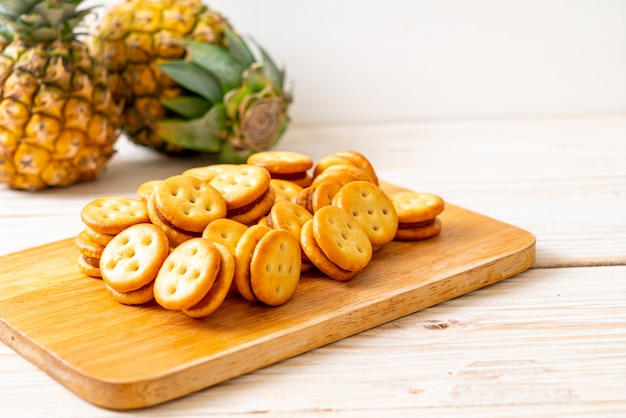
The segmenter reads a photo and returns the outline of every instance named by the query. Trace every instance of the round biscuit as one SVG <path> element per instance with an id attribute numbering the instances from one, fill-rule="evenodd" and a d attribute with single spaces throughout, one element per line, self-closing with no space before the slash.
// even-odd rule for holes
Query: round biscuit
<path id="1" fill-rule="evenodd" d="M 170 247 L 176 247 L 184 242 L 196 237 L 190 233 L 175 228 L 168 222 L 162 218 L 156 207 L 156 197 L 154 193 L 148 198 L 147 207 L 150 222 L 161 229 L 166 235 L 169 241 Z"/>
<path id="2" fill-rule="evenodd" d="M 269 172 L 265 168 L 253 165 L 245 164 L 240 164 L 232 167 L 218 174 L 209 181 L 209 184 L 219 191 L 222 195 L 226 203 L 228 210 L 240 208 L 253 202 L 262 196 L 267 191 L 270 184 L 271 177 Z"/>
<path id="3" fill-rule="evenodd" d="M 237 290 L 243 298 L 251 302 L 256 302 L 258 300 L 251 288 L 250 279 L 250 264 L 254 249 L 261 238 L 272 229 L 266 226 L 257 224 L 249 227 L 244 233 L 237 244 L 235 251 L 235 265 L 234 282 Z"/>
<path id="4" fill-rule="evenodd" d="M 291 181 L 287 180 L 276 179 L 272 179 L 270 182 L 271 187 L 275 190 L 275 201 L 280 201 L 285 200 L 290 201 L 295 203 L 298 196 L 303 188 Z"/>
<path id="5" fill-rule="evenodd" d="M 367 266 L 372 256 L 372 246 L 368 236 L 362 227 L 346 210 L 331 205 L 322 207 L 314 213 L 312 220 L 315 240 L 329 260 L 344 270 L 353 271 L 358 271 Z"/>
<path id="6" fill-rule="evenodd" d="M 146 202 L 139 199 L 121 196 L 97 197 L 82 208 L 80 216 L 83 223 L 94 230 L 101 233 L 114 235 L 133 225 L 141 223 L 149 223 Z"/>
<path id="7" fill-rule="evenodd" d="M 220 192 L 206 182 L 191 176 L 177 175 L 165 179 L 154 192 L 156 207 L 166 220 L 178 228 L 192 232 L 202 232 L 208 223 L 215 219 L 225 217 L 227 212 L 226 203 Z"/>
<path id="8" fill-rule="evenodd" d="M 336 165 L 333 165 L 329 167 L 313 179 L 311 185 L 315 187 L 323 181 L 332 180 L 339 182 L 342 186 L 352 181 L 362 180 L 372 182 L 374 182 L 370 175 L 362 169 L 352 165 L 344 164 L 345 165 L 340 164 Z"/>
<path id="9" fill-rule="evenodd" d="M 254 153 L 248 157 L 247 162 L 248 164 L 255 165 L 266 168 L 271 174 L 280 174 L 303 173 L 305 172 L 313 166 L 313 161 L 308 155 L 291 151 L 273 150 Z"/>
<path id="10" fill-rule="evenodd" d="M 219 272 L 221 260 L 220 252 L 213 243 L 203 238 L 194 238 L 183 243 L 174 249 L 165 260 L 155 279 L 154 288 L 154 296 L 158 304 L 166 309 L 175 310 L 189 309 L 200 301 L 211 288 Z"/>
<path id="11" fill-rule="evenodd" d="M 389 196 L 395 208 L 400 223 L 415 223 L 433 219 L 443 211 L 445 206 L 443 199 L 435 194 L 410 191 L 402 191 L 394 193 Z"/>
<path id="12" fill-rule="evenodd" d="M 314 236 L 313 229 L 313 220 L 311 219 L 302 226 L 300 238 L 301 247 L 305 253 L 310 264 L 314 266 L 329 277 L 338 281 L 347 281 L 353 278 L 358 272 L 354 271 L 347 271 L 342 269 L 331 261 L 323 252 L 317 243 Z"/>
<path id="13" fill-rule="evenodd" d="M 426 225 L 420 227 L 408 228 L 399 228 L 396 232 L 395 238 L 393 239 L 399 240 L 410 241 L 423 240 L 428 239 L 440 234 L 442 228 L 442 224 L 440 219 L 437 216 L 432 222 Z"/>
<path id="14" fill-rule="evenodd" d="M 315 190 L 315 187 L 309 186 L 304 188 L 299 194 L 296 199 L 296 204 L 300 205 L 311 213 L 314 212 L 312 207 L 311 202 L 312 195 Z"/>
<path id="15" fill-rule="evenodd" d="M 99 259 L 87 257 L 81 254 L 78 257 L 78 266 L 80 271 L 84 274 L 91 277 L 96 278 L 102 278 L 101 273 L 99 267 Z"/>
<path id="16" fill-rule="evenodd" d="M 267 191 L 259 201 L 250 208 L 242 212 L 228 216 L 229 218 L 244 224 L 249 225 L 257 223 L 259 219 L 268 214 L 275 201 L 275 192 L 272 186 L 270 185 Z"/>
<path id="17" fill-rule="evenodd" d="M 236 246 L 244 232 L 248 229 L 249 226 L 228 218 L 220 218 L 209 223 L 203 232 L 202 237 L 214 243 L 225 245 L 234 256 Z"/>
<path id="18" fill-rule="evenodd" d="M 341 158 L 343 158 L 349 161 L 354 165 L 362 169 L 370 175 L 374 184 L 379 185 L 378 178 L 372 163 L 362 154 L 356 151 L 352 150 L 346 150 L 342 151 L 339 151 L 334 154 Z"/>
<path id="19" fill-rule="evenodd" d="M 91 228 L 85 225 L 84 231 L 88 238 L 92 241 L 104 247 L 113 239 L 115 235 L 111 234 L 104 234 L 94 230 Z"/>
<path id="20" fill-rule="evenodd" d="M 310 205 L 313 213 L 318 210 L 322 207 L 332 204 L 332 200 L 335 194 L 341 189 L 342 185 L 338 182 L 334 180 L 326 180 L 320 182 L 315 186 L 313 191 L 310 197 Z"/>
<path id="21" fill-rule="evenodd" d="M 99 244 L 91 240 L 85 231 L 83 229 L 75 238 L 75 243 L 77 248 L 81 254 L 91 258 L 99 259 L 101 256 L 105 246 Z"/>
<path id="22" fill-rule="evenodd" d="M 158 187 L 164 180 L 156 179 L 158 180 L 150 180 L 143 183 L 138 187 L 136 192 L 139 199 L 147 202 L 148 199 L 151 195 Z"/>
<path id="23" fill-rule="evenodd" d="M 347 211 L 361 225 L 368 236 L 373 246 L 380 246 L 392 241 L 395 237 L 398 226 L 398 218 L 393 203 L 385 192 L 380 188 L 372 183 L 364 181 L 356 181 L 347 184 L 342 187 L 333 198 L 333 205 L 337 206 Z"/>
<path id="24" fill-rule="evenodd" d="M 300 246 L 299 241 L 288 231 L 281 229 L 275 229 L 264 234 L 255 247 L 253 253 L 250 264 L 250 283 L 253 293 L 259 301 L 271 306 L 281 305 L 289 301 L 295 292 L 300 279 L 301 265 Z"/>
<path id="25" fill-rule="evenodd" d="M 128 305 L 139 305 L 148 303 L 154 299 L 154 294 L 153 290 L 154 286 L 154 281 L 151 282 L 136 290 L 127 292 L 120 292 L 112 288 L 105 283 L 105 287 L 108 293 L 113 300 L 121 304 Z"/>
<path id="26" fill-rule="evenodd" d="M 268 216 L 270 220 L 271 227 L 274 229 L 284 229 L 291 233 L 295 238 L 299 238 L 302 225 L 307 221 L 313 217 L 313 215 L 301 206 L 289 201 L 282 201 L 274 204 Z"/>
<path id="27" fill-rule="evenodd" d="M 131 226 L 118 234 L 105 248 L 100 259 L 100 271 L 105 282 L 112 288 L 119 292 L 127 292 L 139 289 L 153 280 L 157 275 L 162 264 L 168 255 L 169 251 L 169 243 L 166 235 L 160 228 L 152 224 L 145 223 Z"/>
<path id="28" fill-rule="evenodd" d="M 219 243 L 214 243 L 220 254 L 220 268 L 215 280 L 211 288 L 201 300 L 190 308 L 181 310 L 187 315 L 193 318 L 204 318 L 212 313 L 222 304 L 229 292 L 233 280 L 235 267 L 234 256 L 226 246 Z"/>
<path id="29" fill-rule="evenodd" d="M 219 174 L 234 167 L 236 164 L 213 164 L 215 165 L 210 165 L 191 168 L 186 170 L 181 173 L 184 175 L 191 176 L 202 180 L 207 182 L 209 181 L 218 174 Z"/>

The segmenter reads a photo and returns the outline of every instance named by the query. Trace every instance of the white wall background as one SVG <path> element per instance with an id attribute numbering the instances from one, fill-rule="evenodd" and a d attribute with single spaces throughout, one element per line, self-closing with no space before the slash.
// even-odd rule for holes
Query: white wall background
<path id="1" fill-rule="evenodd" d="M 295 125 L 329 123 L 382 122 L 439 119 L 546 116 L 562 116 L 626 112 L 626 0 L 327 0 L 305 1 L 269 0 L 206 0 L 207 4 L 224 14 L 240 32 L 252 35 L 281 63 L 287 67 L 289 79 L 293 81 L 295 99 L 291 114 Z M 104 0 L 104 4 L 113 4 L 121 0 Z"/>

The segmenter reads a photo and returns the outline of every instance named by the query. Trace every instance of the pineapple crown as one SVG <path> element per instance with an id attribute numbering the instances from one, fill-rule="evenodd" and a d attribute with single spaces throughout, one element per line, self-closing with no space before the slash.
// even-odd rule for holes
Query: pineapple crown
<path id="1" fill-rule="evenodd" d="M 75 28 L 80 24 L 85 16 L 91 12 L 92 8 L 77 10 L 84 0 L 0 0 L 0 21 L 14 33 L 24 39 L 39 43 L 47 43 L 57 40 L 70 41 L 76 38 Z"/>

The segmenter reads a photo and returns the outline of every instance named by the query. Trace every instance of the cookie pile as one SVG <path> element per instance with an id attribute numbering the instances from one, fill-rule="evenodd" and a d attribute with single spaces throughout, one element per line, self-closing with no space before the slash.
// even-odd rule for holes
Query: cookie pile
<path id="1" fill-rule="evenodd" d="M 181 311 L 192 318 L 206 317 L 216 310 L 228 295 L 237 295 L 248 301 L 277 306 L 288 302 L 295 292 L 303 272 L 315 268 L 336 281 L 349 281 L 368 265 L 376 251 L 393 240 L 418 240 L 430 238 L 440 233 L 441 223 L 438 216 L 444 209 L 444 202 L 439 196 L 427 193 L 403 192 L 388 194 L 381 189 L 375 170 L 367 158 L 356 151 L 341 151 L 324 157 L 315 164 L 309 156 L 290 151 L 267 151 L 252 155 L 244 165 L 222 164 L 192 168 L 169 178 L 152 180 L 139 185 L 136 198 L 111 196 L 95 199 L 82 208 L 81 218 L 85 226 L 75 239 L 79 251 L 78 266 L 85 275 L 103 279 L 105 287 L 113 299 L 123 304 L 140 305 L 153 300 L 165 309 Z"/>

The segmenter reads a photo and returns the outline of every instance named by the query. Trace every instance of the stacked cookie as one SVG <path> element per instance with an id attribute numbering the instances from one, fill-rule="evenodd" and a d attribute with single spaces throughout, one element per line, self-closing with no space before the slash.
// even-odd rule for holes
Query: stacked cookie
<path id="1" fill-rule="evenodd" d="M 80 214 L 86 228 L 75 238 L 80 253 L 78 265 L 86 275 L 103 278 L 105 287 L 114 300 L 126 304 L 143 304 L 153 300 L 166 309 L 181 311 L 190 317 L 201 318 L 213 313 L 229 295 L 236 295 L 248 301 L 277 306 L 288 302 L 294 295 L 303 272 L 316 269 L 338 282 L 350 280 L 368 266 L 377 250 L 394 240 L 414 240 L 430 238 L 441 231 L 438 215 L 443 211 L 443 200 L 432 194 L 408 192 L 388 194 L 380 188 L 376 172 L 367 158 L 355 151 L 343 151 L 323 157 L 316 166 L 308 156 L 289 151 L 268 151 L 250 156 L 247 164 L 234 165 L 226 164 L 192 168 L 178 175 L 146 182 L 137 187 L 137 198 L 107 197 L 96 199 L 85 206 Z"/>
<path id="2" fill-rule="evenodd" d="M 82 272 L 92 277 L 101 277 L 100 266 L 100 259 L 105 248 L 116 235 L 132 225 L 149 222 L 146 206 L 144 202 L 134 198 L 113 196 L 98 198 L 84 206 L 80 215 L 85 227 L 78 235 L 75 241 L 80 254 L 78 264 Z"/>

